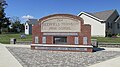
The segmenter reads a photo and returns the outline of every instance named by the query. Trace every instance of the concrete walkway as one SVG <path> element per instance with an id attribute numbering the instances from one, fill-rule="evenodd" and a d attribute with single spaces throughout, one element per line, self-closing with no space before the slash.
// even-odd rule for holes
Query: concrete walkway
<path id="1" fill-rule="evenodd" d="M 90 66 L 88 67 L 120 67 L 120 56 L 109 60 L 98 63 Z M 102 47 L 106 50 L 103 51 L 120 51 L 120 48 L 110 48 Z"/>
<path id="2" fill-rule="evenodd" d="M 23 67 L 15 58 L 7 49 L 4 45 L 0 44 L 0 67 Z"/>
<path id="3" fill-rule="evenodd" d="M 120 57 L 116 57 L 118 58 L 109 59 L 111 60 L 104 61 L 100 63 L 95 64 L 91 66 L 88 67 L 120 67 Z"/>
<path id="4" fill-rule="evenodd" d="M 29 45 L 22 45 L 18 44 L 20 45 L 16 44 L 4 44 L 5 47 L 19 47 L 28 48 L 32 47 Z"/>

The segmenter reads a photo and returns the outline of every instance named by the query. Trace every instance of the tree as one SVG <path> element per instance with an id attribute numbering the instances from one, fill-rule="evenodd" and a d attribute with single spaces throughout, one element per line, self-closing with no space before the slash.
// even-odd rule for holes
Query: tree
<path id="1" fill-rule="evenodd" d="M 12 17 L 10 18 L 11 26 L 11 32 L 20 33 L 18 32 L 23 32 L 24 30 L 24 24 L 21 24 L 21 22 L 19 18 L 20 17 Z"/>
<path id="2" fill-rule="evenodd" d="M 5 12 L 4 11 L 7 5 L 8 5 L 5 0 L 0 0 L 0 35 L 2 32 L 2 28 L 8 27 L 10 25 L 9 18 L 5 17 Z"/>

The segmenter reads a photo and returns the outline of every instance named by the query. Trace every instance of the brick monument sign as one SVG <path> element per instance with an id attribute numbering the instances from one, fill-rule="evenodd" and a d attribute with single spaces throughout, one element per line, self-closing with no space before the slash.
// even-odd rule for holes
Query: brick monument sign
<path id="1" fill-rule="evenodd" d="M 81 18 L 77 16 L 68 14 L 53 14 L 55 15 L 50 15 L 42 18 L 38 20 L 38 23 L 34 24 L 32 27 L 32 43 L 31 48 L 33 49 L 50 50 L 71 51 L 83 51 L 92 52 L 91 39 L 91 26 L 88 24 L 84 24 L 84 20 Z"/>

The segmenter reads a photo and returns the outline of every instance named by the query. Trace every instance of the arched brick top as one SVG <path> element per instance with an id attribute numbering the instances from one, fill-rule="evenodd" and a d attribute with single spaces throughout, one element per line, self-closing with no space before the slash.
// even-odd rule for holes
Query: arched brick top
<path id="1" fill-rule="evenodd" d="M 70 17 L 68 18 L 79 19 L 77 20 L 81 21 L 82 25 L 84 21 L 83 20 L 81 17 L 69 14 L 54 14 L 52 15 L 46 16 L 40 19 L 39 18 L 39 22 L 40 22 L 46 19 L 57 16 Z"/>

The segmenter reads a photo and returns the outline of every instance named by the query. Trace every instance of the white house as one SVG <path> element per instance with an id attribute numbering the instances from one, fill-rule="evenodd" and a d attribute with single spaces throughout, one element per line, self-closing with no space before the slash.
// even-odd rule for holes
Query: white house
<path id="1" fill-rule="evenodd" d="M 26 21 L 25 24 L 25 34 L 27 35 L 32 34 L 32 25 L 38 22 L 38 20 L 36 19 L 30 19 Z"/>
<path id="2" fill-rule="evenodd" d="M 107 11 L 103 11 L 94 13 L 82 12 L 77 15 L 80 16 L 82 18 L 83 18 L 85 24 L 90 24 L 91 26 L 91 35 L 94 36 L 98 36 L 102 37 L 109 36 L 116 34 L 120 34 L 120 17 L 117 11 L 118 10 L 105 10 Z"/>

